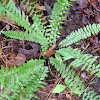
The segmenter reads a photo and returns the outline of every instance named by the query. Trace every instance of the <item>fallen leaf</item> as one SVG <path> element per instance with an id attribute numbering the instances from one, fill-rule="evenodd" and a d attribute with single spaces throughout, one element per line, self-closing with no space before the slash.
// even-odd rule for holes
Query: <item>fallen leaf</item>
<path id="1" fill-rule="evenodd" d="M 39 58 L 40 50 L 40 45 L 39 45 L 35 43 L 29 42 L 26 43 L 27 47 L 26 45 L 25 49 L 21 48 L 19 48 L 18 52 L 22 54 L 26 55 L 27 60 L 29 60 L 31 58 L 36 58 L 34 59 Z"/>
<path id="2" fill-rule="evenodd" d="M 80 6 L 81 9 L 85 8 L 86 6 L 87 8 L 88 0 L 78 0 L 77 2 Z"/>
<path id="3" fill-rule="evenodd" d="M 53 54 L 55 50 L 55 49 L 57 46 L 57 44 L 54 45 L 47 50 L 48 51 L 43 52 L 44 55 L 48 58 L 50 58 Z"/>
<path id="4" fill-rule="evenodd" d="M 46 10 L 45 6 L 38 6 L 37 9 L 44 10 Z"/>
<path id="5" fill-rule="evenodd" d="M 22 63 L 26 61 L 26 59 L 25 55 L 21 54 L 18 54 L 16 55 L 13 54 L 11 55 L 10 56 L 6 63 L 7 63 L 7 66 L 10 67 L 15 65 L 18 66 L 22 64 Z"/>

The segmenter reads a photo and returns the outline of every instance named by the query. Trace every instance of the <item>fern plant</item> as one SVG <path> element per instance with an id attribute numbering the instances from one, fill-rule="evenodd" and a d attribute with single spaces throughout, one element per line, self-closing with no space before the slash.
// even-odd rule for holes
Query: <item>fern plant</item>
<path id="1" fill-rule="evenodd" d="M 41 45 L 42 52 L 47 51 L 49 47 L 50 47 L 55 44 L 56 44 L 57 39 L 60 37 L 60 33 L 59 28 L 61 28 L 61 24 L 63 23 L 62 19 L 64 18 L 64 14 L 66 14 L 66 9 L 67 11 L 71 5 L 72 7 L 72 2 L 77 0 L 57 0 L 53 8 L 52 13 L 49 20 L 49 25 L 45 26 L 46 22 L 42 21 L 45 19 L 42 14 L 40 15 L 37 13 L 41 11 L 40 10 L 36 10 L 37 7 L 36 2 L 32 2 L 28 1 L 23 7 L 25 7 L 29 6 L 29 9 L 26 11 L 30 13 L 27 17 L 25 14 L 25 12 L 21 11 L 16 7 L 14 1 L 12 0 L 8 0 L 10 1 L 6 4 L 6 0 L 1 0 L 0 5 L 0 10 L 1 20 L 6 14 L 8 19 L 8 21 L 10 17 L 14 23 L 15 21 L 17 25 L 23 27 L 25 31 L 19 32 L 14 30 L 8 31 L 1 31 L 1 33 L 11 38 L 30 41 L 37 43 Z M 95 57 L 89 54 L 82 54 L 82 53 L 78 48 L 74 49 L 69 46 L 81 40 L 91 36 L 91 35 L 98 34 L 100 31 L 100 24 L 95 24 L 91 25 L 87 25 L 86 27 L 78 29 L 73 32 L 58 44 L 59 50 L 56 50 L 54 55 L 56 56 L 49 59 L 51 64 L 52 64 L 65 80 L 65 82 L 66 86 L 63 86 L 63 89 L 67 87 L 74 93 L 78 95 L 83 97 L 83 100 L 95 100 L 100 99 L 100 95 L 96 95 L 97 93 L 86 86 L 83 80 L 81 80 L 80 76 L 81 75 L 76 73 L 75 67 L 79 67 L 82 66 L 82 71 L 85 69 L 91 73 L 98 77 L 100 77 L 100 64 L 97 63 L 96 60 L 99 57 Z M 20 99 L 31 100 L 29 99 L 36 96 L 31 93 L 35 91 L 40 87 L 43 87 L 43 84 L 45 84 L 42 80 L 48 75 L 46 74 L 48 71 L 46 66 L 44 66 L 45 59 L 41 60 L 40 59 L 38 60 L 31 60 L 24 64 L 18 67 L 11 68 L 9 72 L 8 67 L 4 70 L 4 67 L 1 68 L 0 77 L 0 83 L 1 87 L 0 99 L 7 100 L 6 99 L 10 100 L 14 99 L 18 100 Z M 64 61 L 70 60 L 68 59 L 73 59 L 73 61 L 69 64 L 65 64 Z M 60 85 L 58 84 L 56 88 L 55 88 L 53 92 L 56 93 L 58 92 L 58 89 Z M 32 15 L 32 18 L 33 24 L 30 24 L 29 19 Z M 22 3 L 26 1 L 24 0 L 20 1 L 22 2 Z M 34 5 L 34 6 L 31 5 L 35 4 Z"/>

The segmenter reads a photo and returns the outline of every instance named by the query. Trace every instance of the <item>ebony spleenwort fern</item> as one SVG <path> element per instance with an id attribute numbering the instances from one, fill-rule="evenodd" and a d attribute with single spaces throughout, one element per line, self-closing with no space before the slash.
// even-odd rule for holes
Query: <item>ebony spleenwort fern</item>
<path id="1" fill-rule="evenodd" d="M 43 15 L 40 15 L 36 14 L 41 10 L 36 10 L 37 5 L 33 6 L 31 5 L 37 3 L 35 2 L 37 1 L 33 2 L 28 1 L 24 6 L 25 7 L 29 6 L 28 12 L 30 12 L 29 16 L 25 16 L 25 14 L 22 10 L 22 12 L 16 8 L 14 3 L 13 0 L 10 0 L 7 5 L 5 5 L 5 1 L 2 0 L 2 3 L 0 3 L 0 8 L 1 6 L 0 13 L 2 14 L 2 18 L 4 17 L 7 12 L 7 16 L 8 20 L 11 16 L 12 20 L 12 21 L 16 22 L 18 26 L 22 26 L 25 30 L 25 32 L 9 31 L 2 31 L 2 33 L 9 37 L 18 39 L 23 40 L 32 41 L 40 44 L 42 49 L 42 51 L 47 50 L 49 46 L 55 44 L 60 35 L 59 29 L 61 24 L 63 23 L 62 20 L 64 18 L 65 10 L 68 10 L 72 3 L 72 1 L 77 1 L 75 0 L 57 0 L 57 1 L 54 5 L 51 16 L 50 15 L 49 25 L 45 26 L 44 24 L 47 22 L 42 22 L 44 18 L 40 17 Z M 100 31 L 100 24 L 95 24 L 91 25 L 87 25 L 86 27 L 78 29 L 78 30 L 73 32 L 68 36 L 61 42 L 59 44 L 60 49 L 56 50 L 55 57 L 56 58 L 50 58 L 50 63 L 56 67 L 57 71 L 59 71 L 61 75 L 65 80 L 66 86 L 68 86 L 72 92 L 73 92 L 79 95 L 79 96 L 83 96 L 83 100 L 89 100 L 87 99 L 93 100 L 100 99 L 100 98 L 99 94 L 97 97 L 97 93 L 93 91 L 89 88 L 85 87 L 85 83 L 80 79 L 80 75 L 76 73 L 75 68 L 76 67 L 82 66 L 82 70 L 86 69 L 86 70 L 90 71 L 90 73 L 96 75 L 94 76 L 100 77 L 100 64 L 98 64 L 96 60 L 99 57 L 93 57 L 92 55 L 86 54 L 82 54 L 80 50 L 71 48 L 72 47 L 62 48 L 63 47 L 68 46 L 82 39 L 85 39 L 93 34 L 98 34 Z M 27 71 L 29 70 L 25 70 L 23 66 L 23 71 L 22 71 L 21 67 L 16 68 L 12 69 L 9 72 L 8 70 L 4 71 L 2 66 L 1 74 L 0 72 L 1 78 L 0 82 L 2 91 L 1 92 L 1 98 L 16 98 L 19 100 L 20 97 L 22 97 L 27 100 L 29 100 L 25 98 L 30 97 L 30 98 L 35 96 L 31 96 L 29 95 L 33 93 L 30 92 L 37 90 L 37 87 L 39 87 L 36 82 L 42 82 L 38 80 L 41 78 L 37 77 L 40 75 L 39 68 L 33 70 L 33 73 L 28 73 Z M 30 88 L 28 83 L 26 82 L 30 82 L 31 78 L 34 84 L 36 83 L 36 89 L 32 84 L 33 88 Z M 63 61 L 66 61 L 73 58 L 73 61 L 68 65 L 64 64 Z M 43 63 L 42 64 L 44 71 L 43 77 L 43 80 L 46 75 L 47 69 L 44 68 Z M 30 16 L 32 16 L 33 24 L 31 25 L 28 20 Z M 22 80 L 22 79 L 24 75 L 25 75 L 26 76 L 26 80 Z M 38 64 L 41 60 L 36 60 L 38 61 L 34 64 Z M 25 69 L 26 68 L 30 62 L 31 61 L 27 62 Z M 37 81 L 35 82 L 33 78 L 35 77 L 36 76 Z M 6 73 L 10 73 L 8 76 L 4 74 Z M 13 83 L 10 87 L 9 85 L 12 81 Z M 24 74 L 24 70 L 27 74 L 28 76 Z M 6 94 L 8 93 L 9 94 L 10 91 L 11 95 L 11 96 Z M 22 3 L 26 1 L 22 0 Z M 37 71 L 36 74 L 34 71 Z M 33 66 L 37 66 L 39 65 L 35 65 Z M 32 77 L 29 75 L 33 75 Z M 14 87 L 15 85 L 16 83 L 16 87 Z M 17 81 L 14 80 L 17 79 Z M 7 81 L 10 80 L 9 82 Z M 18 91 L 17 93 L 15 92 Z"/>

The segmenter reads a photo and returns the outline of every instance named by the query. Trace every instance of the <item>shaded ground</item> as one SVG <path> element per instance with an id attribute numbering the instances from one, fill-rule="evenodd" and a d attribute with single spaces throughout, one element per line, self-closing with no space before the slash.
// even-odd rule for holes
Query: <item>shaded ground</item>
<path id="1" fill-rule="evenodd" d="M 15 65 L 19 66 L 22 63 L 32 58 L 34 59 L 39 58 L 40 58 L 40 45 L 35 43 L 30 42 L 22 41 L 16 39 L 12 39 L 8 38 L 1 34 L 0 37 L 0 65 L 9 66 L 9 67 Z M 59 30 L 61 31 L 61 39 L 63 39 L 71 32 L 77 29 L 86 25 L 87 24 L 95 22 L 96 23 L 100 22 L 100 19 L 95 15 L 88 12 L 88 8 L 90 10 L 92 9 L 92 12 L 98 15 L 100 12 L 97 11 L 98 8 L 93 9 L 94 6 L 92 7 L 93 3 L 92 2 L 90 6 L 87 7 L 84 3 L 85 7 L 84 5 L 83 7 L 81 2 L 76 3 L 75 1 L 73 8 L 72 6 L 71 8 L 68 15 L 66 15 L 66 20 L 64 20 L 63 29 Z M 44 89 L 42 89 L 38 91 L 35 93 L 39 98 L 38 100 L 81 100 L 81 98 L 78 98 L 77 95 L 73 94 L 68 88 L 63 92 L 58 94 L 53 94 L 51 93 L 58 81 L 62 81 L 60 82 L 64 84 L 63 79 L 60 79 L 58 72 L 53 68 L 49 67 L 50 72 L 48 74 L 49 77 L 45 80 L 47 84 Z M 100 35 L 99 35 L 88 38 L 87 40 L 82 40 L 80 41 L 80 45 L 74 44 L 73 47 L 77 47 L 83 51 L 83 53 L 87 53 L 92 54 L 98 56 L 100 56 Z M 85 71 L 81 73 L 81 77 L 85 82 L 85 83 L 89 86 L 94 90 L 100 94 L 100 78 L 94 77 L 96 76 L 92 76 L 87 72 Z M 15 27 L 19 29 L 19 27 L 15 26 L 17 25 L 13 26 L 11 22 L 9 22 L 2 20 L 0 23 L 0 30 L 9 30 L 13 29 L 14 26 Z M 46 0 L 46 1 L 51 7 L 52 9 L 54 1 L 57 1 L 55 0 Z M 43 0 L 39 0 L 39 2 L 40 6 L 44 6 Z M 42 12 L 46 15 L 44 16 L 49 16 L 46 10 L 45 10 Z M 100 64 L 100 57 L 98 60 Z M 89 83 L 93 82 L 93 84 L 92 85 Z M 49 63 L 47 60 L 47 64 L 49 65 Z M 37 100 L 33 98 L 32 100 Z M 80 0 L 80 1 L 84 2 L 81 0 Z M 99 3 L 98 5 L 100 5 Z M 77 70 L 79 70 L 78 68 Z"/>

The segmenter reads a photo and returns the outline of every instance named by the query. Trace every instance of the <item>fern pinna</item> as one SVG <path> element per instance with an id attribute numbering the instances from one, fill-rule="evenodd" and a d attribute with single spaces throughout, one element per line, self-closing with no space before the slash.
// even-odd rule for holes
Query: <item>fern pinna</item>
<path id="1" fill-rule="evenodd" d="M 38 5 L 37 5 L 36 1 L 32 2 L 29 0 L 25 3 L 25 0 L 22 0 L 21 3 L 24 3 L 24 7 L 28 7 L 30 8 L 26 11 L 30 13 L 26 16 L 24 11 L 20 11 L 15 5 L 14 1 L 12 0 L 8 0 L 10 1 L 6 4 L 6 0 L 1 0 L 0 5 L 0 14 L 1 20 L 6 15 L 7 15 L 7 19 L 11 18 L 14 23 L 15 21 L 17 25 L 23 27 L 24 31 L 20 30 L 20 31 L 13 30 L 9 31 L 1 31 L 3 34 L 11 38 L 30 41 L 38 43 L 41 45 L 42 52 L 47 51 L 50 46 L 55 45 L 57 40 L 60 36 L 60 33 L 59 28 L 61 28 L 61 24 L 63 23 L 62 19 L 64 19 L 64 14 L 68 13 L 64 10 L 68 10 L 71 5 L 72 5 L 72 1 L 77 1 L 75 0 L 57 0 L 54 5 L 51 15 L 50 16 L 49 23 L 46 27 L 45 24 L 48 22 L 44 21 L 45 17 L 41 14 L 40 15 L 37 13 L 41 11 L 36 9 Z M 81 96 L 83 100 L 98 100 L 100 99 L 100 95 L 97 95 L 98 93 L 92 90 L 88 87 L 86 86 L 84 82 L 80 77 L 80 73 L 77 74 L 76 67 L 80 67 L 81 65 L 81 71 L 86 70 L 98 77 L 100 77 L 100 64 L 95 60 L 99 57 L 95 57 L 89 54 L 82 54 L 82 53 L 78 48 L 74 49 L 73 48 L 68 45 L 70 45 L 88 37 L 92 35 L 97 34 L 100 32 L 100 24 L 93 24 L 91 25 L 87 25 L 86 27 L 78 29 L 73 32 L 58 44 L 59 49 L 55 51 L 54 57 L 50 57 L 50 63 L 52 64 L 65 80 L 66 87 L 68 87 L 71 91 L 79 96 Z M 1 88 L 0 99 L 5 99 L 11 100 L 15 99 L 18 100 L 22 98 L 22 99 L 29 100 L 33 97 L 37 97 L 31 93 L 35 91 L 40 87 L 43 87 L 44 82 L 42 81 L 47 75 L 48 70 L 46 66 L 44 66 L 45 59 L 43 57 L 43 60 L 31 60 L 24 64 L 18 67 L 12 67 L 9 72 L 8 67 L 5 68 L 2 66 L 0 74 L 0 86 L 1 84 L 0 90 Z M 72 59 L 71 63 L 69 64 L 65 64 L 64 62 L 71 59 Z M 29 23 L 29 17 L 33 17 L 32 18 L 33 23 Z M 54 92 L 56 89 L 55 87 Z"/>

